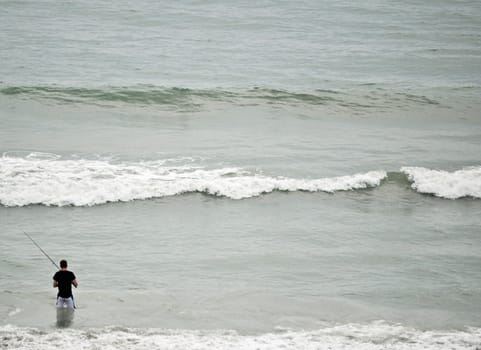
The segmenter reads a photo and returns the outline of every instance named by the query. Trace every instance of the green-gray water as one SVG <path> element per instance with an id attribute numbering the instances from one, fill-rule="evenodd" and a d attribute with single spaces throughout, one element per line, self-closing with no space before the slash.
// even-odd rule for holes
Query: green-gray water
<path id="1" fill-rule="evenodd" d="M 7 347 L 48 349 L 59 346 L 86 348 L 290 348 L 295 349 L 358 348 L 364 349 L 449 348 L 475 349 L 481 342 L 481 218 L 481 100 L 479 29 L 481 10 L 476 2 L 407 3 L 374 1 L 357 5 L 346 2 L 218 2 L 171 4 L 147 1 L 98 4 L 90 1 L 53 3 L 4 1 L 0 3 L 0 244 L 0 335 Z M 57 331 L 51 277 L 56 269 L 21 231 L 26 231 L 56 260 L 67 258 L 81 285 L 74 292 L 78 306 L 71 328 Z"/>

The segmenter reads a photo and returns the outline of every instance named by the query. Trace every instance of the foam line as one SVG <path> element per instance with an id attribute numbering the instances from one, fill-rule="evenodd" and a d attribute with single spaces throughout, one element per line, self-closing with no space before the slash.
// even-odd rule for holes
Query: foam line
<path id="1" fill-rule="evenodd" d="M 111 202 L 139 200 L 198 192 L 210 195 L 230 198 L 235 200 L 249 198 L 276 191 L 287 191 L 332 192 L 362 189 L 378 186 L 387 175 L 385 171 L 371 171 L 366 173 L 336 177 L 313 179 L 300 179 L 277 176 L 266 176 L 234 167 L 230 168 L 209 169 L 191 164 L 183 165 L 174 165 L 166 160 L 116 163 L 108 160 L 90 160 L 84 159 L 64 160 L 42 154 L 42 157 L 27 156 L 22 158 L 7 156 L 0 157 L 0 203 L 5 206 L 23 206 L 33 204 L 40 204 L 50 206 L 91 206 Z"/>
<path id="2" fill-rule="evenodd" d="M 481 331 L 478 327 L 464 330 L 438 331 L 423 331 L 399 325 L 391 325 L 384 322 L 375 322 L 368 324 L 347 324 L 327 327 L 310 331 L 281 330 L 277 332 L 254 335 L 241 335 L 234 331 L 222 330 L 181 330 L 135 329 L 116 327 L 82 330 L 70 329 L 59 331 L 40 331 L 36 329 L 11 326 L 0 327 L 0 338 L 7 349 L 24 349 L 46 350 L 62 348 L 97 349 L 130 349 L 134 350 L 159 349 L 207 349 L 211 350 L 232 349 L 254 350 L 295 349 L 315 350 L 322 349 L 346 349 L 373 350 L 390 349 L 394 350 L 475 349 L 480 345 Z"/>
<path id="3" fill-rule="evenodd" d="M 412 183 L 411 187 L 420 193 L 431 194 L 435 196 L 450 199 L 456 199 L 466 197 L 481 198 L 481 167 L 471 167 L 451 172 L 440 170 L 436 170 L 420 167 L 404 167 L 400 170 L 406 174 L 408 178 Z"/>

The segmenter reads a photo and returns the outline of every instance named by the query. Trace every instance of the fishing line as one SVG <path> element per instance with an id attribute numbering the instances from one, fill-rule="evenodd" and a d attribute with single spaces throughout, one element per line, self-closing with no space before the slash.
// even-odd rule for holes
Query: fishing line
<path id="1" fill-rule="evenodd" d="M 60 268 L 50 256 L 34 241 L 33 238 L 24 231 L 21 231 L 40 249 L 40 250 L 52 263 L 59 271 L 60 269 Z"/>

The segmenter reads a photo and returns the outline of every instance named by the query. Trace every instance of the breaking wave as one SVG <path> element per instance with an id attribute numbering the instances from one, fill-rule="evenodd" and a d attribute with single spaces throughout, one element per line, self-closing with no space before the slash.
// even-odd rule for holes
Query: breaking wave
<path id="1" fill-rule="evenodd" d="M 124 202 L 180 195 L 188 193 L 198 193 L 237 200 L 255 197 L 276 191 L 293 192 L 299 191 L 332 193 L 339 191 L 350 191 L 378 187 L 386 180 L 402 186 L 408 186 L 420 193 L 450 199 L 455 199 L 467 197 L 481 198 L 481 167 L 472 167 L 452 172 L 416 167 L 402 167 L 401 172 L 371 171 L 350 175 L 312 179 L 277 176 L 270 176 L 236 167 L 226 167 L 212 168 L 196 164 L 191 158 L 185 158 L 127 162 L 121 162 L 108 159 L 64 159 L 56 154 L 34 152 L 24 157 L 11 156 L 6 152 L 0 159 L 0 204 L 4 206 L 22 206 L 38 204 L 49 206 L 91 206 L 113 202 Z"/>
<path id="2" fill-rule="evenodd" d="M 80 349 L 131 349 L 135 350 L 154 349 L 207 349 L 211 350 L 232 349 L 258 350 L 277 349 L 352 349 L 373 350 L 390 349 L 394 350 L 421 349 L 478 349 L 481 341 L 481 328 L 468 328 L 464 330 L 438 330 L 424 331 L 399 325 L 392 325 L 379 321 L 368 324 L 347 324 L 327 327 L 312 331 L 279 330 L 275 332 L 256 335 L 242 335 L 234 331 L 210 330 L 189 330 L 137 329 L 118 327 L 80 330 L 76 329 L 56 330 L 45 331 L 33 328 L 23 328 L 9 325 L 0 327 L 0 338 L 4 347 L 10 349 L 27 349 L 43 350 L 74 347 Z"/>
<path id="3" fill-rule="evenodd" d="M 176 160 L 165 160 L 117 163 L 105 160 L 89 160 L 85 159 L 63 160 L 54 156 L 37 154 L 33 157 L 20 158 L 4 156 L 0 160 L 0 203 L 5 206 L 23 206 L 33 204 L 41 204 L 49 206 L 91 206 L 110 202 L 127 201 L 155 198 L 196 192 L 235 199 L 244 199 L 275 191 L 289 191 L 330 192 L 361 189 L 378 186 L 387 174 L 381 170 L 348 176 L 314 179 L 300 179 L 281 177 L 273 177 L 250 172 L 239 168 L 225 168 L 211 169 L 193 165 L 176 165 Z"/>
<path id="4" fill-rule="evenodd" d="M 408 178 L 412 183 L 411 187 L 420 193 L 431 194 L 435 196 L 450 199 L 456 199 L 466 197 L 481 198 L 481 167 L 471 167 L 451 172 L 439 170 L 434 170 L 421 167 L 404 167 L 400 169 Z"/>

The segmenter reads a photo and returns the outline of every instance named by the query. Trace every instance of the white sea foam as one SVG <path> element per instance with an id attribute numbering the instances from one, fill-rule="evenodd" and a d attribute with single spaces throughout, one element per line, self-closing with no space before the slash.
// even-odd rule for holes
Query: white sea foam
<path id="1" fill-rule="evenodd" d="M 15 309 L 10 311 L 8 314 L 9 318 L 10 317 L 14 316 L 22 311 L 20 308 L 15 308 Z"/>
<path id="2" fill-rule="evenodd" d="M 234 331 L 169 330 L 149 329 L 130 329 L 117 327 L 83 330 L 69 329 L 65 330 L 41 331 L 37 329 L 8 326 L 0 327 L 0 337 L 5 348 L 12 349 L 24 349 L 47 350 L 60 348 L 91 349 L 131 349 L 135 350 L 154 349 L 207 349 L 211 350 L 230 349 L 258 350 L 287 349 L 346 349 L 369 350 L 391 349 L 395 350 L 428 349 L 477 349 L 481 343 L 481 328 L 471 328 L 461 331 L 423 331 L 398 325 L 392 325 L 382 322 L 376 322 L 369 324 L 348 324 L 328 327 L 312 331 L 282 331 L 257 335 L 241 335 Z"/>
<path id="3" fill-rule="evenodd" d="M 425 193 L 449 199 L 455 199 L 465 197 L 481 198 L 481 167 L 473 167 L 451 172 L 439 170 L 433 170 L 421 167 L 404 167 L 400 170 L 407 175 L 409 180 L 412 181 L 412 188 L 421 193 Z"/>
<path id="4" fill-rule="evenodd" d="M 274 191 L 317 191 L 330 192 L 361 189 L 378 186 L 387 174 L 383 171 L 375 171 L 348 176 L 314 179 L 301 179 L 265 176 L 261 174 L 252 173 L 238 168 L 229 168 L 209 169 L 187 163 L 187 165 L 178 165 L 174 162 L 164 160 L 136 162 L 114 162 L 107 160 L 90 160 L 84 159 L 64 160 L 53 157 L 12 157 L 5 154 L 0 160 L 0 203 L 5 206 L 22 206 L 32 204 L 60 206 L 70 205 L 77 206 L 90 206 L 110 202 L 127 201 L 177 195 L 192 192 L 197 192 L 234 199 L 250 198 Z"/>

